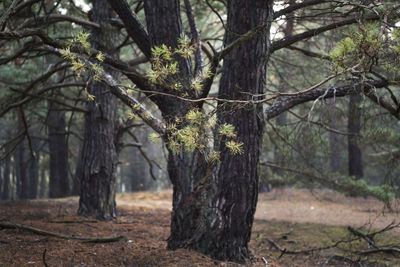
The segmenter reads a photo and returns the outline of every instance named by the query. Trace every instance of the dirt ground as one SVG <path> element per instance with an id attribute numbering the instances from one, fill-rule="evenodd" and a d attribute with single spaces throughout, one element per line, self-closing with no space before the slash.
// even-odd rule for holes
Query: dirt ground
<path id="1" fill-rule="evenodd" d="M 106 237 L 123 236 L 119 241 L 106 243 L 87 243 L 76 240 L 69 240 L 41 235 L 20 229 L 0 229 L 0 266 L 80 266 L 172 266 L 239 266 L 236 264 L 216 261 L 193 251 L 181 249 L 176 251 L 166 250 L 166 240 L 169 234 L 169 227 L 171 200 L 171 190 L 160 192 L 145 192 L 121 195 L 117 196 L 118 219 L 110 222 L 102 222 L 89 218 L 75 216 L 77 208 L 77 198 L 10 202 L 0 202 L 0 223 L 10 223 L 20 224 L 70 236 Z M 369 249 L 363 239 L 352 242 L 342 242 L 338 247 L 309 253 L 289 254 L 290 252 L 331 245 L 340 240 L 346 240 L 354 238 L 345 227 L 351 226 L 365 233 L 381 229 L 393 222 L 400 222 L 400 216 L 398 202 L 393 202 L 394 213 L 384 209 L 382 204 L 373 199 L 352 198 L 328 191 L 309 192 L 304 190 L 282 189 L 260 194 L 250 248 L 254 255 L 253 266 L 266 266 L 263 258 L 268 262 L 268 266 L 351 266 L 362 262 L 363 266 L 400 266 L 400 254 L 384 253 L 361 255 L 354 255 L 348 251 L 359 251 Z M 400 227 L 375 237 L 375 241 L 378 246 L 400 247 Z M 288 251 L 283 253 L 271 245 L 269 239 Z"/>

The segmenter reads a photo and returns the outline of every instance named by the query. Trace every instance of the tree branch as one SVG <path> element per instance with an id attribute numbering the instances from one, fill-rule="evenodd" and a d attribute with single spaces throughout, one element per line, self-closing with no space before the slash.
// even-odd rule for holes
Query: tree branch
<path id="1" fill-rule="evenodd" d="M 100 28 L 100 25 L 94 22 L 82 20 L 82 19 L 60 14 L 51 14 L 49 15 L 31 18 L 28 19 L 17 28 L 21 29 L 31 24 L 36 24 L 36 25 L 48 22 L 54 22 L 67 21 L 75 23 L 82 26 L 94 27 L 95 28 Z"/>
<path id="2" fill-rule="evenodd" d="M 1 17 L 0 20 L 0 29 L 4 28 L 3 27 L 3 24 L 8 18 L 11 14 L 11 13 L 16 5 L 18 1 L 19 0 L 13 0 L 13 1 L 9 7 Z"/>
<path id="3" fill-rule="evenodd" d="M 276 19 L 284 15 L 290 14 L 291 13 L 299 9 L 306 7 L 324 3 L 335 2 L 331 0 L 310 0 L 308 1 L 304 1 L 300 3 L 294 4 L 292 4 L 285 8 L 281 10 L 274 13 L 274 19 Z"/>
<path id="4" fill-rule="evenodd" d="M 297 96 L 292 96 L 284 97 L 278 100 L 270 107 L 266 109 L 265 114 L 267 121 L 275 117 L 297 105 L 307 102 L 320 99 L 325 99 L 335 97 L 342 97 L 348 95 L 361 93 L 359 87 L 355 85 L 345 85 L 347 86 L 325 88 L 323 89 L 319 89 Z M 365 85 L 364 89 L 382 88 L 388 85 L 388 81 L 381 80 L 379 81 L 371 81 L 369 84 Z"/>
<path id="5" fill-rule="evenodd" d="M 320 34 L 327 31 L 348 25 L 353 24 L 358 22 L 357 18 L 353 18 L 345 20 L 344 20 L 337 22 L 332 23 L 324 26 L 306 31 L 305 32 L 288 37 L 282 39 L 277 41 L 274 41 L 271 46 L 271 53 L 272 53 L 278 50 L 289 46 L 295 43 L 306 39 Z M 380 16 L 373 14 L 375 15 L 370 15 L 365 17 L 365 21 L 376 21 L 380 19 Z"/>
<path id="6" fill-rule="evenodd" d="M 19 224 L 3 222 L 0 222 L 0 228 L 7 229 L 13 229 L 29 231 L 30 232 L 41 235 L 54 237 L 63 239 L 72 240 L 78 240 L 83 242 L 96 243 L 114 242 L 118 241 L 123 238 L 123 236 L 103 237 L 85 237 L 69 236 L 48 231 L 33 227 Z"/>
<path id="7" fill-rule="evenodd" d="M 149 37 L 144 25 L 140 22 L 136 15 L 132 12 L 129 6 L 125 0 L 108 0 L 109 4 L 118 15 L 124 24 L 127 31 L 129 35 L 134 41 L 149 60 L 151 57 L 151 47 Z"/>
<path id="8" fill-rule="evenodd" d="M 197 76 L 204 68 L 204 62 L 203 57 L 201 51 L 201 40 L 200 36 L 194 17 L 193 11 L 189 0 L 184 0 L 185 7 L 188 20 L 191 32 L 191 34 L 192 42 L 196 44 L 195 57 L 195 64 L 194 75 Z"/>

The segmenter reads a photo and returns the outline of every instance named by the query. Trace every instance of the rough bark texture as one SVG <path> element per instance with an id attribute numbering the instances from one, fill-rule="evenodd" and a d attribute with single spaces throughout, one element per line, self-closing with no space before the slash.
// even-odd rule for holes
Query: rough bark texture
<path id="1" fill-rule="evenodd" d="M 168 249 L 191 248 L 219 259 L 243 262 L 249 255 L 247 245 L 250 235 L 257 197 L 258 178 L 257 167 L 263 125 L 261 106 L 239 106 L 223 105 L 219 118 L 221 123 L 231 123 L 236 126 L 239 140 L 244 143 L 245 154 L 238 156 L 232 156 L 221 143 L 222 161 L 220 166 L 211 166 L 205 159 L 203 154 L 197 151 L 190 153 L 183 151 L 176 154 L 169 153 L 168 166 L 168 173 L 173 186 L 173 208 L 171 216 L 171 232 L 168 242 Z M 248 95 L 240 92 L 255 94 L 263 92 L 268 54 L 268 26 L 265 31 L 241 45 L 225 59 L 220 96 L 232 99 L 249 99 Z M 177 40 L 183 31 L 180 16 L 180 2 L 176 0 L 149 0 L 144 2 L 148 34 L 151 46 L 165 44 L 172 48 L 177 47 Z M 228 26 L 226 44 L 229 44 L 251 29 L 267 23 L 272 20 L 272 1 L 256 0 L 234 0 L 229 2 Z M 170 97 L 156 96 L 151 99 L 157 104 L 167 124 L 175 118 L 184 116 L 193 105 Z M 179 65 L 179 78 L 185 88 L 192 74 L 189 61 L 177 58 Z M 193 91 L 187 90 L 188 97 L 197 97 Z M 119 15 L 124 17 L 124 12 L 120 12 L 116 9 Z M 156 90 L 164 91 L 161 87 Z"/>
<path id="2" fill-rule="evenodd" d="M 183 33 L 182 24 L 180 14 L 180 3 L 176 0 L 150 0 L 145 2 L 146 21 L 149 34 L 150 43 L 152 47 L 164 44 L 173 49 L 178 48 L 178 40 Z M 156 96 L 152 98 L 159 108 L 162 113 L 164 119 L 168 122 L 176 117 L 185 115 L 189 110 L 191 106 L 190 104 L 180 100 L 170 97 Z M 188 88 L 191 73 L 190 62 L 176 55 L 175 59 L 178 63 L 179 69 L 179 74 L 173 79 L 178 79 L 184 86 L 184 88 Z M 193 90 L 184 89 L 189 96 L 193 96 Z M 166 91 L 161 88 L 156 88 L 161 91 Z M 171 94 L 175 92 L 167 92 Z"/>
<path id="3" fill-rule="evenodd" d="M 168 242 L 168 249 L 175 249 L 185 247 L 191 247 L 191 241 L 196 230 L 199 226 L 198 222 L 201 205 L 197 202 L 195 188 L 199 181 L 204 177 L 206 170 L 204 155 L 198 152 L 189 153 L 184 151 L 174 154 L 169 150 L 168 165 L 168 171 L 169 177 L 173 186 L 173 208 L 171 216 L 171 232 Z M 179 1 L 175 0 L 150 0 L 145 2 L 145 6 L 146 18 L 150 41 L 152 46 L 165 44 L 173 49 L 178 47 L 178 39 L 183 32 L 180 14 L 180 8 Z M 172 121 L 177 117 L 182 117 L 190 110 L 191 106 L 189 103 L 172 98 L 164 97 L 155 100 L 162 113 L 164 119 L 168 122 Z M 187 60 L 177 57 L 180 71 L 178 78 L 186 85 L 190 76 L 190 64 Z M 190 91 L 186 92 L 190 95 L 194 93 Z"/>
<path id="4" fill-rule="evenodd" d="M 237 137 L 243 143 L 244 154 L 239 156 L 232 155 L 222 142 L 219 147 L 221 154 L 221 163 L 217 166 L 210 166 L 199 153 L 194 153 L 192 162 L 185 155 L 170 156 L 169 169 L 170 177 L 174 187 L 173 209 L 171 227 L 171 235 L 168 241 L 168 248 L 175 249 L 181 247 L 188 247 L 218 259 L 242 262 L 249 256 L 248 246 L 257 199 L 258 187 L 258 178 L 257 167 L 263 127 L 263 119 L 261 106 L 242 106 L 222 104 L 219 108 L 218 118 L 220 123 L 230 123 L 236 127 Z M 265 31 L 238 46 L 231 54 L 224 58 L 224 65 L 220 87 L 219 97 L 231 99 L 249 99 L 249 94 L 258 94 L 263 92 L 266 74 L 266 64 L 268 56 L 268 26 Z M 228 45 L 242 34 L 268 21 L 272 16 L 272 9 L 271 2 L 235 0 L 228 3 L 228 22 L 225 43 Z"/>
<path id="5" fill-rule="evenodd" d="M 350 97 L 348 115 L 348 132 L 354 134 L 348 136 L 348 152 L 349 176 L 353 176 L 357 179 L 361 179 L 363 176 L 363 168 L 362 153 L 358 144 L 358 137 L 360 133 L 361 129 L 361 111 L 360 107 L 361 99 L 361 95 L 351 95 Z"/>
<path id="6" fill-rule="evenodd" d="M 82 145 L 80 162 L 81 166 L 78 170 L 77 177 L 80 182 L 80 194 L 78 214 L 86 216 L 90 215 L 98 218 L 107 220 L 116 217 L 116 211 L 115 195 L 116 187 L 116 173 L 117 155 L 115 141 L 115 136 L 116 108 L 117 102 L 115 97 L 109 92 L 109 88 L 105 84 L 95 81 L 90 84 L 88 89 L 89 93 L 95 96 L 95 100 L 87 102 L 86 109 L 89 111 L 85 114 L 84 135 L 84 140 Z M 106 52 L 116 57 L 117 53 L 112 49 L 117 47 L 119 32 L 108 23 L 113 16 L 113 12 L 106 0 L 97 0 L 93 2 L 93 20 L 101 25 L 101 29 L 96 29 L 92 31 L 91 36 L 92 46 L 98 50 Z M 104 68 L 115 77 L 117 74 L 110 69 Z"/>
<path id="7" fill-rule="evenodd" d="M 242 106 L 221 104 L 217 120 L 222 124 L 227 123 L 235 125 L 238 140 L 243 143 L 244 154 L 235 156 L 225 149 L 224 143 L 220 143 L 221 159 L 217 183 L 218 189 L 215 202 L 217 211 L 212 214 L 214 218 L 209 219 L 211 223 L 208 235 L 209 239 L 205 247 L 215 258 L 232 260 L 238 262 L 242 262 L 249 256 L 248 245 L 256 207 L 258 191 L 258 172 L 257 168 L 259 161 L 263 129 L 263 114 L 261 105 L 250 105 Z M 231 99 L 250 99 L 250 95 L 255 95 L 264 93 L 269 45 L 268 41 L 269 35 L 269 26 L 264 31 L 243 43 L 225 58 L 220 84 L 219 97 Z M 228 44 L 235 40 L 237 36 L 265 23 L 272 20 L 272 1 L 240 0 L 233 0 L 228 2 L 228 19 L 225 43 Z"/>
<path id="8" fill-rule="evenodd" d="M 67 151 L 66 137 L 65 135 L 66 125 L 65 112 L 61 110 L 59 105 L 55 103 L 49 103 L 49 110 L 47 124 L 48 122 L 49 151 L 50 153 L 50 169 L 49 192 L 49 197 L 52 198 L 64 197 L 68 195 L 69 191 L 68 175 L 67 156 L 68 156 Z"/>

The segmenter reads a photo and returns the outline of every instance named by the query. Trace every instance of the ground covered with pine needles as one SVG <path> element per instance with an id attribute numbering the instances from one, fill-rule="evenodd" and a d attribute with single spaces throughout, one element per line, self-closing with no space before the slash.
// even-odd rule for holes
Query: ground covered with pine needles
<path id="1" fill-rule="evenodd" d="M 119 215 L 115 221 L 103 222 L 90 218 L 76 216 L 78 198 L 70 198 L 54 200 L 17 201 L 0 202 L 0 266 L 139 266 L 183 266 L 239 266 L 232 263 L 216 261 L 193 251 L 182 249 L 175 251 L 166 250 L 166 242 L 169 232 L 171 190 L 160 192 L 145 192 L 119 195 L 117 199 Z M 246 265 L 259 266 L 285 266 L 393 266 L 400 265 L 400 237 L 400 216 L 398 202 L 394 200 L 391 211 L 374 199 L 356 198 L 348 197 L 326 190 L 309 191 L 297 189 L 278 189 L 268 193 L 260 194 L 250 247 L 255 257 Z M 92 242 L 70 239 L 68 237 L 117 238 L 115 242 Z M 64 238 L 31 231 L 31 227 L 64 236 Z M 4 227 L 9 224 L 16 227 Z M 357 231 L 352 233 L 349 228 Z M 373 240 L 368 242 L 369 236 Z M 373 252 L 377 248 L 382 250 Z"/>

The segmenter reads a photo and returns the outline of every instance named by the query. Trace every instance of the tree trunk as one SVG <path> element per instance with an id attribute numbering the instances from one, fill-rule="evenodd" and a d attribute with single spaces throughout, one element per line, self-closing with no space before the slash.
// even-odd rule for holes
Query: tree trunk
<path id="1" fill-rule="evenodd" d="M 48 184 L 47 186 L 46 175 L 46 168 L 44 168 L 42 167 L 40 171 L 40 179 L 39 194 L 39 198 L 47 198 L 46 191 Z"/>
<path id="2" fill-rule="evenodd" d="M 1 195 L 3 200 L 7 200 L 9 198 L 10 186 L 10 156 L 9 155 L 4 159 L 4 163 L 3 182 L 3 190 Z"/>
<path id="3" fill-rule="evenodd" d="M 340 170 L 340 150 L 338 134 L 337 134 L 333 132 L 329 132 L 330 157 L 330 168 L 331 172 L 339 172 Z M 337 129 L 338 124 L 337 123 L 337 117 L 336 110 L 335 99 L 331 99 L 330 102 L 330 127 L 334 129 Z"/>
<path id="4" fill-rule="evenodd" d="M 284 30 L 285 38 L 289 38 L 293 36 L 295 22 L 294 17 L 295 14 L 291 13 L 287 15 L 287 19 L 286 24 Z M 274 162 L 280 165 L 284 158 L 281 152 L 280 151 L 280 147 L 275 145 L 274 150 Z M 287 112 L 282 112 L 276 119 L 276 124 L 279 126 L 285 126 L 287 122 Z M 276 174 L 280 176 L 284 175 L 283 174 L 282 170 L 278 168 L 272 168 L 272 171 Z M 286 85 L 284 81 L 280 80 L 281 88 L 283 88 L 279 91 L 284 94 Z M 289 6 L 292 5 L 296 4 L 296 0 L 289 0 Z M 289 56 L 291 55 L 289 53 L 287 56 L 287 60 L 291 60 Z M 266 185 L 261 184 L 261 189 Z M 270 188 L 270 185 L 269 187 L 267 186 L 266 188 Z"/>
<path id="5" fill-rule="evenodd" d="M 244 154 L 240 155 L 234 155 L 225 149 L 224 142 L 220 143 L 221 159 L 217 183 L 218 190 L 214 201 L 217 212 L 210 213 L 209 218 L 210 224 L 206 235 L 208 239 L 205 243 L 212 256 L 219 259 L 243 262 L 249 255 L 248 244 L 250 237 L 257 202 L 258 188 L 258 167 L 264 125 L 262 107 L 261 105 L 249 105 L 242 107 L 234 104 L 230 105 L 221 104 L 218 115 L 218 120 L 220 124 L 228 123 L 234 125 L 237 132 L 237 139 L 243 143 Z M 269 45 L 268 41 L 269 35 L 269 27 L 242 44 L 234 51 L 224 58 L 224 63 L 219 92 L 219 98 L 250 100 L 252 95 L 263 94 L 264 92 Z M 233 0 L 228 2 L 228 16 L 227 31 L 224 44 L 229 44 L 240 35 L 260 25 L 267 23 L 272 20 L 272 1 L 240 0 Z"/>
<path id="6" fill-rule="evenodd" d="M 49 102 L 49 110 L 47 123 L 48 123 L 49 148 L 50 156 L 50 169 L 49 192 L 49 197 L 52 198 L 64 197 L 68 195 L 69 192 L 67 156 L 68 156 L 66 140 L 65 133 L 66 125 L 65 112 L 61 110 L 58 104 Z"/>
<path id="7" fill-rule="evenodd" d="M 1 194 L 3 190 L 2 190 L 4 182 L 3 181 L 4 177 L 3 179 L 3 168 L 4 168 L 1 164 L 0 167 L 0 200 L 1 198 Z"/>
<path id="8" fill-rule="evenodd" d="M 353 176 L 357 179 L 361 179 L 363 176 L 363 168 L 362 153 L 358 144 L 358 140 L 361 129 L 361 108 L 360 110 L 361 96 L 359 95 L 351 95 L 349 103 L 348 124 L 348 132 L 352 134 L 348 136 L 348 152 L 349 176 Z"/>
<path id="9" fill-rule="evenodd" d="M 26 167 L 26 154 L 25 141 L 24 141 L 19 144 L 16 153 L 15 167 L 16 171 L 16 197 L 19 199 L 23 200 L 28 198 L 28 188 L 29 186 L 28 181 L 28 177 Z"/>
<path id="10" fill-rule="evenodd" d="M 35 156 L 34 158 L 31 157 L 29 164 L 29 175 L 28 173 L 29 179 L 29 199 L 35 199 L 37 198 L 37 194 L 39 178 L 39 154 L 37 151 L 39 150 L 39 146 L 40 144 L 38 139 L 36 138 L 32 138 L 32 149 L 34 150 Z"/>
<path id="11" fill-rule="evenodd" d="M 241 107 L 225 104 L 220 106 L 218 116 L 220 124 L 227 123 L 233 124 L 236 128 L 239 141 L 243 142 L 244 154 L 239 156 L 233 156 L 222 143 L 219 148 L 221 152 L 221 162 L 219 166 L 212 166 L 208 164 L 201 153 L 195 152 L 189 155 L 183 152 L 177 155 L 169 154 L 168 171 L 174 188 L 173 199 L 173 208 L 171 224 L 171 234 L 168 240 L 168 248 L 173 249 L 184 247 L 188 247 L 218 259 L 242 262 L 249 256 L 248 246 L 257 199 L 258 187 L 258 175 L 257 168 L 263 128 L 262 105 Z M 265 31 L 243 43 L 224 59 L 224 66 L 221 81 L 219 97 L 230 99 L 249 99 L 249 95 L 240 93 L 259 94 L 263 92 L 266 75 L 266 66 L 268 55 L 268 26 Z M 272 6 L 262 1 L 254 1 L 234 0 L 228 2 L 228 26 L 225 42 L 226 46 L 237 39 L 240 35 L 271 20 L 272 16 Z"/>
<path id="12" fill-rule="evenodd" d="M 94 216 L 99 219 L 107 220 L 116 217 L 116 205 L 115 201 L 117 160 L 118 158 L 115 141 L 115 128 L 117 102 L 115 97 L 110 93 L 108 88 L 105 84 L 93 81 L 89 86 L 88 92 L 96 97 L 93 101 L 88 101 L 85 108 L 89 111 L 85 114 L 84 135 L 84 139 L 82 148 L 80 161 L 81 167 L 78 168 L 77 178 L 80 182 L 80 194 L 78 214 L 86 216 Z M 118 31 L 109 24 L 110 19 L 113 18 L 113 12 L 105 0 L 97 0 L 93 2 L 93 21 L 101 25 L 101 29 L 96 29 L 92 31 L 91 38 L 93 47 L 114 56 L 119 54 L 112 50 L 118 45 L 119 35 Z M 116 78 L 117 74 L 113 71 L 105 66 L 105 70 Z"/>
<path id="13" fill-rule="evenodd" d="M 263 126 L 261 106 L 248 106 L 240 108 L 234 105 L 226 105 L 219 114 L 220 123 L 228 122 L 234 124 L 238 133 L 238 139 L 244 143 L 245 156 L 232 156 L 221 143 L 222 164 L 214 166 L 206 161 L 204 154 L 198 151 L 191 152 L 183 151 L 174 154 L 169 151 L 168 166 L 168 173 L 173 186 L 173 208 L 171 216 L 171 232 L 168 242 L 168 249 L 191 248 L 219 259 L 242 262 L 249 255 L 247 247 L 253 220 L 257 197 L 258 179 L 257 167 Z M 262 94 L 265 80 L 268 54 L 268 26 L 263 32 L 240 45 L 229 55 L 225 58 L 220 97 L 232 99 L 249 99 L 249 95 L 240 93 Z M 173 49 L 177 47 L 179 38 L 183 31 L 180 16 L 180 0 L 146 0 L 145 5 L 146 20 L 151 46 L 164 44 Z M 256 0 L 228 0 L 228 28 L 225 43 L 227 45 L 244 33 L 260 25 L 268 24 L 272 19 L 272 1 Z M 198 106 L 175 98 L 156 95 L 151 98 L 158 106 L 166 123 L 172 123 L 176 117 L 183 117 L 192 108 Z M 176 56 L 179 66 L 179 80 L 183 85 L 183 92 L 190 98 L 198 97 L 194 91 L 187 89 L 192 73 L 189 61 Z M 238 115 L 240 121 L 232 121 L 228 113 Z M 125 15 L 118 3 L 115 7 L 121 15 Z M 162 92 L 172 93 L 170 91 L 158 88 Z"/>
<path id="14" fill-rule="evenodd" d="M 195 186 L 205 175 L 207 167 L 205 164 L 205 159 L 203 155 L 197 151 L 191 153 L 184 151 L 174 154 L 170 150 L 167 165 L 169 177 L 173 186 L 173 207 L 171 217 L 171 229 L 170 236 L 168 240 L 168 249 L 174 249 L 191 246 L 191 240 L 199 226 L 198 221 L 201 211 L 201 204 L 196 202 L 196 197 Z M 145 2 L 146 21 L 150 39 L 151 46 L 158 46 L 164 44 L 173 49 L 178 48 L 178 40 L 183 32 L 180 14 L 180 5 L 178 0 L 150 0 Z M 192 107 L 190 103 L 173 98 L 160 96 L 151 98 L 158 105 L 163 117 L 167 123 L 173 122 L 176 117 L 183 118 Z M 179 64 L 179 78 L 185 85 L 190 77 L 190 63 L 180 57 L 175 58 Z M 187 94 L 192 94 L 189 90 Z"/>

